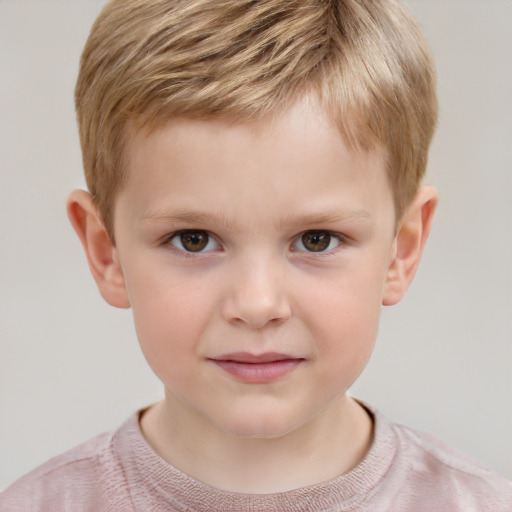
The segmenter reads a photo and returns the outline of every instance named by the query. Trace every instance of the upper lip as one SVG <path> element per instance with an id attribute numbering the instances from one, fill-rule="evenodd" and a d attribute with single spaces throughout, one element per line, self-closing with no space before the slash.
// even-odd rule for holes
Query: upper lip
<path id="1" fill-rule="evenodd" d="M 218 361 L 230 361 L 242 363 L 250 363 L 257 364 L 288 360 L 292 360 L 303 359 L 297 357 L 286 354 L 269 352 L 269 353 L 258 354 L 254 354 L 246 352 L 238 352 L 234 353 L 224 354 L 220 356 L 212 358 L 213 360 Z"/>

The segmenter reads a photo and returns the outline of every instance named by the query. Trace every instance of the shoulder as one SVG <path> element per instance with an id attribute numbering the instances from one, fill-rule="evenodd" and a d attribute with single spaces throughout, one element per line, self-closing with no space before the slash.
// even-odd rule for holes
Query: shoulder
<path id="1" fill-rule="evenodd" d="M 56 456 L 18 480 L 0 494 L 0 508 L 2 512 L 66 510 L 95 511 L 108 509 L 107 504 L 116 493 L 112 494 L 111 490 L 125 487 L 122 469 L 116 459 L 112 444 L 114 433 L 103 433 L 58 456 Z"/>
<path id="2" fill-rule="evenodd" d="M 398 440 L 398 448 L 393 470 L 398 480 L 403 478 L 407 484 L 402 489 L 410 489 L 414 499 L 417 503 L 418 493 L 425 493 L 424 499 L 438 506 L 438 510 L 491 511 L 512 511 L 512 483 L 487 466 L 456 450 L 434 436 L 400 425 L 392 424 Z"/>

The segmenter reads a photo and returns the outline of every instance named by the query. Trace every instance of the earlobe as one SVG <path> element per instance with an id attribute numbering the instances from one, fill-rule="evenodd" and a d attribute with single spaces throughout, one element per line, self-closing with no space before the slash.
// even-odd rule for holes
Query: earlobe
<path id="1" fill-rule="evenodd" d="M 75 190 L 70 195 L 67 202 L 67 211 L 69 219 L 83 246 L 91 272 L 102 296 L 110 305 L 121 308 L 130 308 L 125 282 L 116 247 L 110 238 L 101 220 L 101 216 L 90 194 L 82 190 Z"/>
<path id="2" fill-rule="evenodd" d="M 394 252 L 388 269 L 382 301 L 383 305 L 393 305 L 401 300 L 413 279 L 421 257 L 431 227 L 438 198 L 437 192 L 433 187 L 425 186 L 418 191 L 413 201 L 401 219 L 394 244 Z"/>

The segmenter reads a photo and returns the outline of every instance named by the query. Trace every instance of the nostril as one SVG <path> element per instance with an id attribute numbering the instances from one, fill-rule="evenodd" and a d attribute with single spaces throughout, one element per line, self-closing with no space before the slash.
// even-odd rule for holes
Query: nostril
<path id="1" fill-rule="evenodd" d="M 254 300 L 250 301 L 232 298 L 225 303 L 223 314 L 225 319 L 231 323 L 240 324 L 244 324 L 252 328 L 259 329 L 266 326 L 278 326 L 285 322 L 290 316 L 291 312 L 287 301 L 283 299 L 265 302 Z"/>

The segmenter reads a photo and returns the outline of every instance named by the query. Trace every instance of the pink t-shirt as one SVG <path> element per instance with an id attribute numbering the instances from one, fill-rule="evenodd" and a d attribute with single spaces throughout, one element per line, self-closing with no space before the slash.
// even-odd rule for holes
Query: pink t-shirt
<path id="1" fill-rule="evenodd" d="M 85 512 L 121 511 L 162 512 L 178 511 L 231 512 L 251 511 L 270 512 L 307 511 L 410 512 L 512 512 L 512 484 L 496 473 L 445 445 L 434 437 L 389 422 L 377 412 L 372 410 L 374 421 L 374 437 L 372 445 L 365 458 L 352 470 L 331 481 L 278 494 L 252 495 L 221 491 L 196 480 L 169 464 L 153 451 L 141 433 L 138 420 L 140 413 L 134 414 L 115 432 L 103 434 L 49 461 L 16 482 L 0 495 L 0 512 L 76 511 Z"/>

